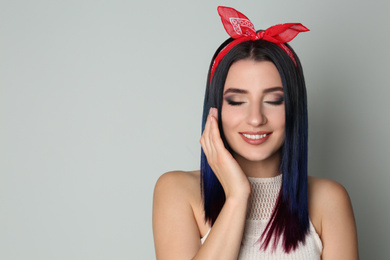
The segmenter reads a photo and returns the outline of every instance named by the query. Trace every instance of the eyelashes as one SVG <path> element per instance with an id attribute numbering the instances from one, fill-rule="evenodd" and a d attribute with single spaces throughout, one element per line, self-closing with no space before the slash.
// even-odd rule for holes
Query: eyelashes
<path id="1" fill-rule="evenodd" d="M 232 106 L 237 106 L 242 104 L 246 102 L 240 102 L 234 101 L 230 99 L 226 99 L 227 103 Z"/>
<path id="2" fill-rule="evenodd" d="M 225 99 L 228 104 L 232 106 L 238 106 L 243 104 L 247 102 L 241 101 L 233 101 L 232 99 L 228 98 Z M 277 100 L 273 101 L 265 101 L 265 103 L 272 105 L 282 105 L 284 101 L 284 98 L 282 97 Z"/>
<path id="3" fill-rule="evenodd" d="M 266 101 L 265 103 L 273 105 L 279 105 L 283 104 L 284 100 L 284 98 L 281 98 L 275 101 Z"/>

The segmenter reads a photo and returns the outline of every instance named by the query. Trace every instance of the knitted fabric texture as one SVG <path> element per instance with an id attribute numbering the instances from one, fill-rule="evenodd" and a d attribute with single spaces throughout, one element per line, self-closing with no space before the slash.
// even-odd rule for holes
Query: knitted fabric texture
<path id="1" fill-rule="evenodd" d="M 260 243 L 259 239 L 263 232 L 271 216 L 278 197 L 282 182 L 282 175 L 270 178 L 249 178 L 251 186 L 251 195 L 249 200 L 247 216 L 242 243 L 239 255 L 238 260 L 266 259 L 271 260 L 279 259 L 280 260 L 288 259 L 292 260 L 297 259 L 302 260 L 306 259 L 310 260 L 321 259 L 322 247 L 322 243 L 311 222 L 310 223 L 310 228 L 308 236 L 307 234 L 305 244 L 299 243 L 298 248 L 288 254 L 285 253 L 282 244 L 282 236 L 275 250 L 273 250 L 272 243 L 265 251 L 260 248 Z"/>
<path id="2" fill-rule="evenodd" d="M 251 195 L 249 199 L 247 215 L 243 237 L 239 254 L 238 260 L 256 260 L 260 259 L 269 260 L 320 260 L 322 251 L 322 243 L 311 221 L 309 232 L 306 238 L 305 244 L 299 243 L 298 248 L 288 254 L 285 253 L 282 244 L 282 236 L 275 250 L 274 251 L 271 244 L 265 251 L 260 248 L 260 243 L 259 239 L 265 229 L 268 222 L 271 216 L 278 197 L 282 182 L 282 175 L 270 178 L 248 178 L 251 185 Z M 209 233 L 201 239 L 202 244 L 204 243 Z"/>
<path id="3" fill-rule="evenodd" d="M 282 174 L 273 178 L 256 178 L 248 177 L 251 185 L 251 194 L 249 200 L 247 216 L 247 220 L 257 220 L 268 221 L 271 216 L 278 197 L 282 182 Z"/>

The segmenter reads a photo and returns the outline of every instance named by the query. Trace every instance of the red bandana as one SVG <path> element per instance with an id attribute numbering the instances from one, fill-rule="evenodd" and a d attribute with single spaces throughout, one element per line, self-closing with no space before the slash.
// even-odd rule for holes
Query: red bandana
<path id="1" fill-rule="evenodd" d="M 251 21 L 244 15 L 233 8 L 228 7 L 219 6 L 218 11 L 225 29 L 230 36 L 235 39 L 235 40 L 230 43 L 218 54 L 213 63 L 210 76 L 210 82 L 215 70 L 221 60 L 233 47 L 242 42 L 250 40 L 253 41 L 260 39 L 268 41 L 276 44 L 284 50 L 294 62 L 296 64 L 295 59 L 290 49 L 282 43 L 287 43 L 296 37 L 298 33 L 309 31 L 306 27 L 299 23 L 289 23 L 276 25 L 257 33 Z"/>

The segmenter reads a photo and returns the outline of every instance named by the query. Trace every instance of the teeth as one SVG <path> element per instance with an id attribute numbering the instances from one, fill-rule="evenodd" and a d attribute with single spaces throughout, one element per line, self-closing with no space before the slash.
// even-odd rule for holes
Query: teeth
<path id="1" fill-rule="evenodd" d="M 247 138 L 257 140 L 255 139 L 259 139 L 263 138 L 267 135 L 266 134 L 260 135 L 256 135 L 242 134 Z"/>

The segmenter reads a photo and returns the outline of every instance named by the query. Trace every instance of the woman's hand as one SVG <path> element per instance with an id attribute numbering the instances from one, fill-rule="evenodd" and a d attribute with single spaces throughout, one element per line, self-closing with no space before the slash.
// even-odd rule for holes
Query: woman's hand
<path id="1" fill-rule="evenodd" d="M 206 156 L 209 164 L 215 174 L 219 180 L 224 190 L 226 198 L 233 197 L 249 197 L 250 191 L 250 185 L 247 177 L 237 162 L 225 147 L 221 138 L 217 122 L 218 114 L 216 108 L 211 108 L 206 122 L 204 131 L 200 140 L 201 145 Z"/>

